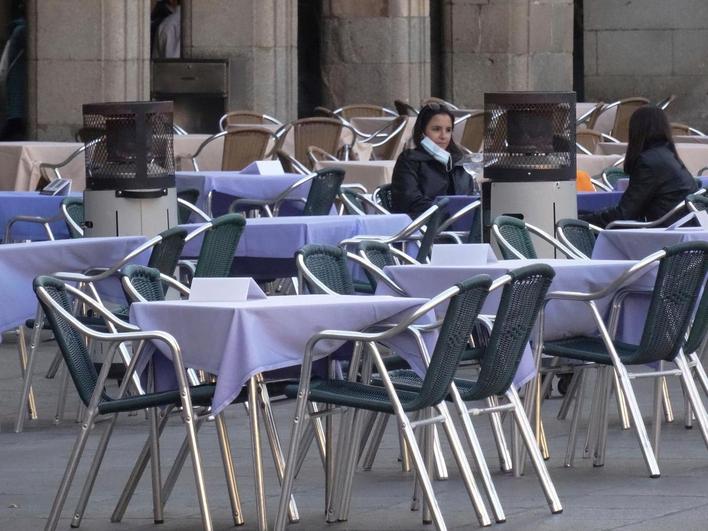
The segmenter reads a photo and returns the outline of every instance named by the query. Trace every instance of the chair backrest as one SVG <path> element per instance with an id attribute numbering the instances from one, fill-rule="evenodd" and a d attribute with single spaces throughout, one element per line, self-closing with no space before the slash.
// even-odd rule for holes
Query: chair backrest
<path id="1" fill-rule="evenodd" d="M 531 259 L 537 258 L 536 250 L 531 239 L 530 234 L 523 220 L 508 216 L 499 216 L 493 220 L 493 225 L 497 227 L 504 240 L 518 252 L 526 258 Z M 502 242 L 498 242 L 504 259 L 516 259 L 517 257 Z"/>
<path id="2" fill-rule="evenodd" d="M 568 246 L 573 250 L 578 252 L 589 258 L 591 258 L 595 243 L 596 237 L 590 226 L 590 224 L 582 220 L 574 219 L 562 219 L 557 221 L 556 228 L 561 242 Z"/>
<path id="3" fill-rule="evenodd" d="M 421 107 L 431 104 L 436 104 L 443 105 L 451 110 L 456 110 L 459 108 L 450 102 L 440 98 L 431 96 L 425 99 L 421 103 Z"/>
<path id="4" fill-rule="evenodd" d="M 700 356 L 701 352 L 699 351 L 708 333 L 708 282 L 704 283 L 702 296 L 697 310 L 694 316 L 689 335 L 684 346 L 684 352 L 688 354 L 696 351 Z"/>
<path id="5" fill-rule="evenodd" d="M 152 249 L 148 263 L 148 267 L 157 269 L 159 272 L 169 276 L 173 276 L 183 249 L 188 231 L 180 227 L 173 227 L 160 233 L 161 239 Z"/>
<path id="6" fill-rule="evenodd" d="M 351 189 L 341 188 L 339 198 L 344 208 L 344 212 L 349 215 L 361 215 L 367 213 L 366 206 L 359 192 Z"/>
<path id="7" fill-rule="evenodd" d="M 328 168 L 317 171 L 317 175 L 310 181 L 310 188 L 303 211 L 303 215 L 329 215 L 329 214 L 340 191 L 340 187 L 345 177 L 345 172 L 340 168 Z"/>
<path id="8" fill-rule="evenodd" d="M 341 295 L 351 295 L 355 293 L 352 277 L 347 265 L 346 251 L 339 247 L 327 245 L 308 244 L 296 252 L 296 259 L 299 255 L 303 261 L 296 260 L 298 267 L 306 267 L 307 271 L 331 290 Z M 306 275 L 302 275 L 310 293 L 326 293 L 321 288 L 307 279 Z"/>
<path id="9" fill-rule="evenodd" d="M 224 137 L 222 161 L 222 171 L 238 171 L 244 168 L 255 160 L 261 160 L 265 157 L 269 143 L 273 138 L 273 134 L 268 129 L 255 127 L 240 128 L 229 129 Z"/>
<path id="10" fill-rule="evenodd" d="M 412 410 L 416 410 L 434 405 L 439 403 L 447 397 L 451 383 L 457 370 L 462 354 L 465 349 L 492 282 L 488 275 L 478 275 L 455 285 L 460 291 L 450 299 L 433 353 L 418 395 L 412 402 L 406 405 Z"/>
<path id="11" fill-rule="evenodd" d="M 691 127 L 686 124 L 674 122 L 670 122 L 671 131 L 672 135 L 691 135 Z"/>
<path id="12" fill-rule="evenodd" d="M 576 128 L 576 143 L 583 147 L 592 154 L 596 154 L 598 145 L 602 140 L 602 134 L 594 130 L 586 128 Z"/>
<path id="13" fill-rule="evenodd" d="M 82 227 L 85 220 L 84 213 L 84 205 L 82 197 L 78 197 L 68 196 L 63 199 L 61 203 L 62 209 L 62 213 L 77 225 Z M 70 221 L 65 219 L 66 224 L 71 238 L 81 238 L 83 236 Z"/>
<path id="14" fill-rule="evenodd" d="M 625 173 L 623 167 L 610 167 L 603 170 L 602 176 L 605 181 L 614 189 L 616 189 L 618 181 L 621 179 L 629 178 L 629 175 Z"/>
<path id="15" fill-rule="evenodd" d="M 473 152 L 478 152 L 482 149 L 484 138 L 484 122 L 485 114 L 483 110 L 472 112 L 465 122 L 460 144 Z"/>
<path id="16" fill-rule="evenodd" d="M 245 218 L 239 214 L 226 214 L 213 220 L 211 227 L 204 235 L 195 271 L 194 277 L 225 277 L 229 275 L 236 248 L 246 223 Z"/>
<path id="17" fill-rule="evenodd" d="M 628 362 L 633 364 L 646 363 L 662 360 L 673 360 L 682 346 L 689 326 L 700 290 L 705 286 L 706 274 L 708 266 L 708 242 L 700 241 L 682 243 L 666 248 L 666 256 L 660 262 L 643 333 L 636 353 Z"/>
<path id="18" fill-rule="evenodd" d="M 425 224 L 425 233 L 421 239 L 419 248 L 416 256 L 416 260 L 421 263 L 425 263 L 429 261 L 433 245 L 438 232 L 438 228 L 442 221 L 445 212 L 445 208 L 448 202 L 448 198 L 442 198 L 435 201 L 438 208 L 429 218 Z"/>
<path id="19" fill-rule="evenodd" d="M 691 194 L 686 197 L 686 201 L 690 203 L 696 211 L 708 210 L 708 198 L 705 194 L 695 193 L 696 194 Z"/>
<path id="20" fill-rule="evenodd" d="M 363 241 L 358 243 L 357 250 L 359 253 L 363 253 L 367 260 L 381 270 L 385 267 L 398 264 L 396 259 L 388 244 L 377 241 Z M 369 282 L 374 289 L 377 287 L 377 278 L 367 270 L 363 269 Z"/>
<path id="21" fill-rule="evenodd" d="M 418 110 L 416 109 L 408 103 L 401 100 L 394 100 L 394 106 L 396 110 L 400 116 L 417 116 Z"/>
<path id="22" fill-rule="evenodd" d="M 407 118 L 403 116 L 398 117 L 393 119 L 384 132 L 389 131 L 390 133 L 384 142 L 372 149 L 372 158 L 376 160 L 392 160 L 396 158 L 400 145 L 403 140 L 403 135 L 405 131 L 405 127 L 399 127 L 407 121 Z"/>
<path id="23" fill-rule="evenodd" d="M 79 331 L 75 328 L 49 304 L 38 298 L 45 316 L 53 332 L 54 336 L 82 402 L 87 406 L 95 389 L 98 378 L 95 366 L 90 358 L 86 344 Z M 33 289 L 37 295 L 42 288 L 59 307 L 70 314 L 73 314 L 72 303 L 63 282 L 55 278 L 47 276 L 39 276 L 33 280 Z"/>
<path id="24" fill-rule="evenodd" d="M 596 123 L 598 118 L 602 112 L 605 106 L 604 102 L 597 102 L 591 113 L 589 114 L 584 122 L 585 126 L 589 129 L 594 129 Z"/>
<path id="25" fill-rule="evenodd" d="M 383 107 L 378 105 L 364 104 L 355 104 L 353 105 L 347 105 L 333 111 L 334 114 L 342 117 L 347 120 L 356 117 L 377 117 L 390 116 L 392 113 Z"/>
<path id="26" fill-rule="evenodd" d="M 392 184 L 385 184 L 375 189 L 372 195 L 374 201 L 379 204 L 385 209 L 390 212 L 392 211 Z"/>
<path id="27" fill-rule="evenodd" d="M 643 106 L 649 104 L 649 100 L 641 97 L 634 97 L 621 100 L 618 102 L 614 123 L 611 133 L 612 136 L 621 142 L 628 142 L 629 121 L 634 111 Z"/>
<path id="28" fill-rule="evenodd" d="M 337 153 L 343 127 L 342 122 L 336 119 L 321 117 L 314 117 L 312 118 L 304 118 L 291 123 L 294 145 L 294 157 L 299 161 L 311 169 L 312 165 L 308 159 L 307 155 L 307 151 L 310 146 L 316 146 L 331 154 Z"/>
<path id="29" fill-rule="evenodd" d="M 196 206 L 200 193 L 199 189 L 189 188 L 188 189 L 184 189 L 177 192 L 177 197 L 186 201 Z M 189 208 L 178 203 L 178 220 L 179 224 L 184 224 L 188 223 L 192 212 Z"/>
<path id="30" fill-rule="evenodd" d="M 504 285 L 499 306 L 497 310 L 492 331 L 480 363 L 480 371 L 473 392 L 474 396 L 465 395 L 466 400 L 482 399 L 491 396 L 503 394 L 511 385 L 526 346 L 549 287 L 555 274 L 552 268 L 545 264 L 535 264 L 514 270 L 509 273 L 511 281 Z"/>
<path id="31" fill-rule="evenodd" d="M 229 126 L 249 124 L 258 125 L 268 124 L 283 125 L 280 121 L 271 116 L 253 111 L 243 110 L 227 112 L 220 120 L 220 130 L 226 130 Z"/>
<path id="32" fill-rule="evenodd" d="M 160 271 L 154 268 L 134 264 L 130 264 L 122 269 L 123 275 L 128 278 L 129 282 L 133 287 L 146 301 L 151 302 L 160 301 L 164 300 L 164 289 L 160 277 Z M 126 297 L 129 301 L 131 298 L 130 294 L 126 292 Z"/>

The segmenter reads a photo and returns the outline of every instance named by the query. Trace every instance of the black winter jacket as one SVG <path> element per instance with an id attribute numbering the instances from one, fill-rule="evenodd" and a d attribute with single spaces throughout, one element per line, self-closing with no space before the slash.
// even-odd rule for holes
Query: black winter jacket
<path id="1" fill-rule="evenodd" d="M 640 155 L 635 168 L 629 179 L 629 185 L 623 194 L 618 205 L 593 214 L 581 215 L 580 218 L 590 223 L 603 227 L 615 220 L 653 221 L 663 216 L 688 195 L 696 191 L 698 187 L 696 181 L 682 163 L 676 159 L 666 143 L 662 143 L 646 150 Z M 668 225 L 676 220 L 669 220 L 664 224 Z"/>
<path id="2" fill-rule="evenodd" d="M 452 153 L 453 168 L 450 172 L 422 148 L 404 150 L 398 158 L 394 168 L 392 179 L 392 204 L 394 212 L 407 214 L 412 218 L 417 217 L 434 204 L 436 197 L 442 195 L 466 195 L 471 193 L 473 189 L 471 178 L 464 170 L 462 166 L 462 156 L 458 153 Z"/>

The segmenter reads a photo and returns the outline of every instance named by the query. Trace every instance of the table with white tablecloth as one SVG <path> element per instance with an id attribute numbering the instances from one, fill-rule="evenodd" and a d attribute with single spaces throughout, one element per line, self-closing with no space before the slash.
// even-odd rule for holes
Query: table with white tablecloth
<path id="1" fill-rule="evenodd" d="M 35 190 L 40 178 L 39 167 L 41 163 L 61 163 L 84 144 L 73 142 L 19 141 L 12 142 L 0 142 L 0 190 L 26 191 Z M 84 156 L 80 154 L 65 167 L 61 171 L 63 177 L 72 179 L 72 190 L 81 191 L 85 188 L 85 165 Z"/>
<path id="2" fill-rule="evenodd" d="M 698 175 L 701 169 L 708 167 L 708 143 L 676 143 L 676 149 L 680 158 L 684 163 L 689 172 L 693 175 Z M 600 142 L 599 147 L 599 151 L 607 155 L 615 155 L 624 156 L 628 145 L 624 143 Z"/>
<path id="3" fill-rule="evenodd" d="M 395 160 L 382 160 L 380 161 L 317 161 L 315 168 L 317 169 L 336 168 L 334 167 L 342 168 L 345 172 L 344 184 L 362 184 L 370 194 L 378 187 L 390 183 L 392 178 Z"/>

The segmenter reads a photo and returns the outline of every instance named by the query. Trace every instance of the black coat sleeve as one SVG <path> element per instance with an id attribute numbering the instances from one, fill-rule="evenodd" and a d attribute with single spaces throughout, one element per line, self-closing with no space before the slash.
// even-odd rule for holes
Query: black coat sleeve
<path id="1" fill-rule="evenodd" d="M 418 171 L 419 164 L 402 155 L 398 159 L 395 165 L 392 177 L 392 202 L 394 212 L 407 214 L 413 218 L 417 217 L 434 204 L 434 200 L 426 196 L 420 186 Z"/>
<path id="2" fill-rule="evenodd" d="M 599 226 L 603 227 L 615 220 L 628 220 L 643 221 L 647 208 L 656 192 L 659 184 L 651 167 L 640 160 L 634 172 L 630 177 L 628 187 L 624 192 L 618 205 L 592 214 L 581 215 L 580 219 Z"/>

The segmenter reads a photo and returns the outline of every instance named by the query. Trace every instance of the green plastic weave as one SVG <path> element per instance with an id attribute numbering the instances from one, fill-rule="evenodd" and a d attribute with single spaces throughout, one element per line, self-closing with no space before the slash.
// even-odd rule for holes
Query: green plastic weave
<path id="1" fill-rule="evenodd" d="M 529 233 L 523 221 L 517 218 L 506 216 L 497 216 L 492 224 L 497 226 L 501 234 L 508 243 L 522 255 L 526 258 L 531 259 L 536 259 L 537 255 Z M 518 258 L 509 250 L 503 245 L 499 245 L 501 252 L 504 259 L 514 259 Z"/>
<path id="2" fill-rule="evenodd" d="M 340 187 L 344 179 L 345 173 L 341 168 L 327 168 L 329 169 L 319 170 L 316 175 L 311 181 L 310 188 L 303 211 L 303 215 L 318 215 L 320 216 L 329 215 L 333 205 L 340 191 Z"/>
<path id="3" fill-rule="evenodd" d="M 70 196 L 63 199 L 61 204 L 65 207 L 69 216 L 77 225 L 82 226 L 85 220 L 83 197 L 74 197 Z M 71 224 L 66 223 L 71 238 L 81 238 L 82 236 L 79 232 L 74 229 Z"/>
<path id="4" fill-rule="evenodd" d="M 212 220 L 212 227 L 206 232 L 201 246 L 194 277 L 227 277 L 230 273 L 235 251 L 246 223 L 245 218 L 239 214 L 227 214 Z"/>
<path id="5" fill-rule="evenodd" d="M 704 282 L 702 297 L 692 323 L 690 333 L 683 350 L 687 353 L 697 352 L 708 333 L 708 284 Z"/>
<path id="6" fill-rule="evenodd" d="M 154 268 L 131 264 L 122 269 L 122 273 L 127 277 L 131 284 L 139 294 L 149 302 L 160 301 L 164 300 L 164 291 L 160 277 L 160 271 Z M 126 297 L 129 297 L 126 292 Z"/>
<path id="7" fill-rule="evenodd" d="M 196 205 L 200 192 L 198 189 L 190 188 L 178 191 L 177 193 L 177 197 L 184 200 L 193 205 Z M 189 222 L 192 211 L 187 207 L 178 203 L 178 220 L 179 224 L 185 224 Z"/>
<path id="8" fill-rule="evenodd" d="M 392 212 L 392 187 L 390 184 L 386 184 L 379 187 L 375 192 L 374 200 L 378 203 L 385 209 L 390 212 Z"/>
<path id="9" fill-rule="evenodd" d="M 571 245 L 586 256 L 591 258 L 596 239 L 595 235 L 590 228 L 590 224 L 584 221 L 575 219 L 562 219 L 557 222 L 557 226 L 563 230 L 563 233 Z"/>
<path id="10" fill-rule="evenodd" d="M 425 263 L 430 257 L 432 249 L 438 230 L 439 225 L 441 224 L 446 206 L 448 202 L 448 198 L 441 198 L 436 201 L 436 205 L 439 207 L 428 220 L 426 223 L 426 230 L 420 242 L 420 246 L 416 257 L 417 262 Z"/>
<path id="11" fill-rule="evenodd" d="M 367 259 L 378 268 L 382 269 L 387 266 L 395 265 L 396 261 L 390 247 L 384 243 L 376 241 L 363 241 L 358 244 L 357 251 L 363 251 Z M 369 282 L 374 289 L 377 287 L 377 280 L 375 276 L 371 274 L 368 270 L 364 269 L 364 271 Z"/>
<path id="12" fill-rule="evenodd" d="M 335 246 L 310 244 L 301 248 L 295 255 L 302 255 L 305 266 L 316 278 L 334 292 L 343 295 L 351 295 L 355 293 L 352 277 L 347 265 L 346 254 L 341 248 Z M 322 289 L 305 279 L 308 289 L 310 293 L 324 293 Z"/>
<path id="13" fill-rule="evenodd" d="M 154 246 L 147 264 L 150 267 L 157 269 L 162 273 L 169 276 L 173 276 L 183 249 L 185 243 L 185 239 L 188 233 L 184 228 L 174 227 L 160 233 L 162 240 Z"/>

